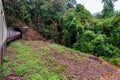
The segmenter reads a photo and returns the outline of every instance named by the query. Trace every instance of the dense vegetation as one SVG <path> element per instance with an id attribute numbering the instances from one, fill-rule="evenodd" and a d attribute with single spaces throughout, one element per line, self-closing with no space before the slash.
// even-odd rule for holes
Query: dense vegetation
<path id="1" fill-rule="evenodd" d="M 103 0 L 104 5 L 104 9 L 103 10 L 99 16 L 100 19 L 94 17 L 89 11 L 85 9 L 83 5 L 79 4 L 76 5 L 76 1 L 74 0 L 23 0 L 25 1 L 19 0 L 5 0 L 5 8 L 7 19 L 7 23 L 9 26 L 13 26 L 14 24 L 13 22 L 14 18 L 19 20 L 25 23 L 32 28 L 36 29 L 37 30 L 44 36 L 48 39 L 52 39 L 56 42 L 65 45 L 65 46 L 73 48 L 83 52 L 92 54 L 96 56 L 104 58 L 112 62 L 113 64 L 120 65 L 120 14 L 119 12 L 115 14 L 114 7 L 113 5 L 116 0 Z M 12 13 L 12 17 L 11 15 Z"/>

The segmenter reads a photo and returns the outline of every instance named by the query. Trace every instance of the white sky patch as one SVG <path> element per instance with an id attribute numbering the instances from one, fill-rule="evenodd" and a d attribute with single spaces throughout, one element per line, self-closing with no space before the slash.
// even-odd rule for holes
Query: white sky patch
<path id="1" fill-rule="evenodd" d="M 83 5 L 84 5 L 86 9 L 87 9 L 93 14 L 99 12 L 101 12 L 103 8 L 103 4 L 102 2 L 101 4 L 102 0 L 76 0 L 79 5 L 79 3 Z M 116 1 L 118 2 L 115 2 L 115 10 L 120 10 L 120 0 Z"/>
<path id="2" fill-rule="evenodd" d="M 119 10 L 120 12 L 120 0 L 118 0 L 115 4 L 115 10 Z"/>

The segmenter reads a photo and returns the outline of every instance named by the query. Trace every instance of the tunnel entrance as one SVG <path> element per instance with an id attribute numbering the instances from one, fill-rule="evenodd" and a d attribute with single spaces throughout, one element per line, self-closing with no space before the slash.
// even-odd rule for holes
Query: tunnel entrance
<path id="1" fill-rule="evenodd" d="M 13 40 L 22 39 L 24 35 L 28 30 L 28 27 L 20 27 L 16 26 L 18 27 L 8 27 L 7 30 L 7 43 L 13 41 Z"/>
<path id="2" fill-rule="evenodd" d="M 17 28 L 9 27 L 7 30 L 7 41 L 6 42 L 8 43 L 15 40 L 23 38 L 22 37 L 22 31 L 21 30 Z"/>
<path id="3" fill-rule="evenodd" d="M 20 39 L 22 39 L 22 34 L 23 34 L 21 30 L 18 28 L 13 28 L 13 30 L 20 33 Z"/>

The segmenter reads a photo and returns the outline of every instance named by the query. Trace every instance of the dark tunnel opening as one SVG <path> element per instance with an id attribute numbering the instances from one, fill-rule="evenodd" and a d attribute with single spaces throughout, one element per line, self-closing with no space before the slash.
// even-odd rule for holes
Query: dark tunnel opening
<path id="1" fill-rule="evenodd" d="M 9 27 L 7 31 L 8 31 L 6 43 L 7 43 L 7 46 L 12 42 L 16 40 L 22 39 L 22 31 L 18 28 Z"/>
<path id="2" fill-rule="evenodd" d="M 21 30 L 18 28 L 12 28 L 15 30 L 13 31 L 20 32 L 20 40 L 23 36 L 21 35 L 23 34 Z"/>

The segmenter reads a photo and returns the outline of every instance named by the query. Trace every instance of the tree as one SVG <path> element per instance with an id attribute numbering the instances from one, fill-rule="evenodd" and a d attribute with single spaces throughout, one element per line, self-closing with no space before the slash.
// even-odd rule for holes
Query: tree
<path id="1" fill-rule="evenodd" d="M 77 19 L 79 20 L 77 21 L 80 21 L 82 25 L 84 25 L 89 21 L 91 21 L 92 15 L 86 8 L 85 10 L 85 7 L 83 5 L 79 4 L 77 4 L 75 9 L 75 13 L 77 14 L 75 14 Z"/>
<path id="2" fill-rule="evenodd" d="M 114 15 L 114 2 L 118 1 L 116 0 L 102 0 L 102 3 L 104 3 L 104 6 L 102 12 L 102 17 L 105 18 L 110 17 Z"/>

